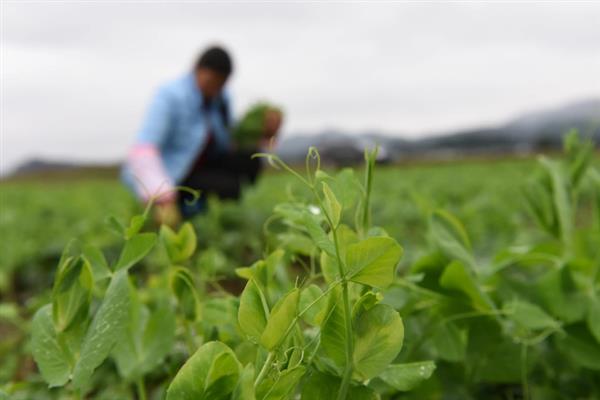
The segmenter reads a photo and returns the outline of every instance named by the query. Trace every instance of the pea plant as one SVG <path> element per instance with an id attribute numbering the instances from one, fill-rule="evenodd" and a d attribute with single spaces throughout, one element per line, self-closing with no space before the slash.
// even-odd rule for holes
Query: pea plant
<path id="1" fill-rule="evenodd" d="M 59 263 L 50 302 L 38 310 L 32 321 L 32 353 L 44 379 L 52 387 L 65 387 L 76 398 L 92 397 L 105 377 L 99 370 L 114 367 L 125 386 L 134 388 L 138 399 L 147 399 L 148 376 L 152 376 L 153 393 L 161 393 L 168 399 L 377 399 L 385 394 L 409 391 L 431 376 L 435 368 L 433 361 L 397 363 L 404 340 L 404 326 L 400 314 L 385 301 L 385 289 L 393 284 L 402 253 L 401 246 L 382 229 L 371 224 L 370 200 L 376 151 L 365 152 L 364 184 L 356 179 L 352 170 L 344 170 L 332 176 L 321 170 L 319 153 L 311 148 L 306 159 L 306 173 L 301 175 L 271 153 L 258 155 L 297 178 L 309 195 L 305 199 L 291 193 L 291 201 L 277 205 L 264 230 L 272 240 L 264 257 L 250 266 L 237 268 L 237 276 L 246 282 L 239 298 L 220 287 L 207 287 L 199 279 L 202 270 L 211 266 L 211 257 L 204 254 L 195 257 L 197 240 L 193 226 L 187 222 L 177 230 L 162 226 L 159 233 L 143 232 L 151 205 L 125 227 L 112 218 L 111 225 L 122 240 L 122 247 L 114 262 L 108 262 L 103 252 L 94 247 L 73 242 L 65 251 Z M 159 244 L 163 255 L 150 255 L 155 267 L 133 268 Z"/>

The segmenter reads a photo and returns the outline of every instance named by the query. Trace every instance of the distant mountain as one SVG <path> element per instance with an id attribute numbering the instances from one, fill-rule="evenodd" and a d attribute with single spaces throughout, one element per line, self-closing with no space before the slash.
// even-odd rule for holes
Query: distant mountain
<path id="1" fill-rule="evenodd" d="M 386 134 L 375 132 L 366 132 L 356 135 L 333 129 L 328 129 L 316 134 L 298 134 L 282 139 L 275 151 L 284 160 L 291 163 L 303 162 L 310 146 L 318 147 L 323 162 L 339 165 L 350 165 L 362 162 L 364 149 L 380 145 L 379 162 L 393 162 L 405 159 L 455 158 L 465 155 L 480 155 L 526 153 L 542 150 L 559 148 L 562 143 L 562 136 L 570 129 L 578 129 L 583 135 L 591 138 L 600 146 L 600 98 L 573 103 L 558 108 L 527 113 L 499 126 L 486 127 L 424 135 L 422 139 L 403 139 L 398 132 Z M 8 178 L 36 177 L 48 175 L 66 177 L 83 177 L 91 175 L 95 176 L 114 177 L 118 176 L 118 164 L 99 165 L 83 164 L 75 162 L 57 162 L 39 159 L 33 159 L 19 166 Z"/>
<path id="2" fill-rule="evenodd" d="M 385 135 L 372 132 L 356 135 L 330 130 L 309 136 L 303 135 L 293 136 L 282 141 L 277 150 L 278 155 L 288 162 L 298 162 L 304 159 L 307 150 L 311 145 L 318 148 L 324 160 L 343 165 L 361 162 L 364 148 L 379 144 L 381 151 L 381 160 L 395 161 L 407 158 L 440 157 L 453 157 L 469 154 L 499 154 L 531 152 L 537 150 L 559 148 L 562 142 L 562 136 L 570 129 L 577 129 L 585 136 L 591 137 L 596 143 L 600 144 L 600 98 L 571 104 L 558 108 L 525 114 L 500 126 L 440 133 L 433 135 L 424 135 L 423 139 L 406 140 L 390 134 Z"/>

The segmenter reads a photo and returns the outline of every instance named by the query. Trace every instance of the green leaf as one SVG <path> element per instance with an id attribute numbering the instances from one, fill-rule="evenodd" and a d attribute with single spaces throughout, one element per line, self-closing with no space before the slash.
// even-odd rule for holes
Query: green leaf
<path id="1" fill-rule="evenodd" d="M 463 293 L 469 298 L 476 309 L 484 311 L 488 311 L 494 308 L 493 304 L 489 298 L 480 289 L 474 278 L 464 264 L 458 261 L 455 261 L 447 265 L 440 279 L 440 284 L 444 289 L 456 290 Z"/>
<path id="2" fill-rule="evenodd" d="M 325 182 L 322 183 L 323 193 L 325 197 L 324 207 L 327 214 L 331 220 L 333 228 L 337 227 L 340 221 L 342 208 L 335 195 L 327 183 Z"/>
<path id="3" fill-rule="evenodd" d="M 81 257 L 73 258 L 69 257 L 65 261 L 59 268 L 52 292 L 53 319 L 57 331 L 61 332 L 65 331 L 75 324 L 86 318 L 91 300 L 93 284 L 93 279 L 90 264 Z"/>
<path id="4" fill-rule="evenodd" d="M 430 217 L 430 229 L 433 239 L 442 252 L 451 259 L 457 259 L 462 261 L 474 267 L 474 261 L 471 252 L 471 245 L 465 229 L 459 220 L 447 211 L 443 210 L 435 210 Z"/>
<path id="5" fill-rule="evenodd" d="M 241 330 L 249 339 L 255 343 L 259 342 L 267 324 L 268 312 L 268 307 L 264 295 L 253 279 L 250 279 L 247 283 L 245 288 L 240 297 L 240 304 L 238 314 L 238 320 Z"/>
<path id="6" fill-rule="evenodd" d="M 555 211 L 558 218 L 560 229 L 562 242 L 566 245 L 569 246 L 572 240 L 573 230 L 573 215 L 572 206 L 570 200 L 568 184 L 564 172 L 558 163 L 543 157 L 540 159 L 540 163 L 544 166 L 550 177 L 552 185 L 552 191 Z"/>
<path id="7" fill-rule="evenodd" d="M 86 261 L 90 264 L 92 270 L 94 281 L 97 282 L 106 278 L 110 277 L 112 273 L 102 251 L 95 247 L 90 245 L 86 245 L 83 250 L 83 256 Z"/>
<path id="8" fill-rule="evenodd" d="M 179 231 L 176 234 L 172 229 L 165 225 L 161 226 L 160 235 L 170 260 L 173 264 L 181 263 L 189 259 L 195 252 L 197 244 L 197 240 L 195 232 L 191 223 L 187 222 L 182 225 Z"/>
<path id="9" fill-rule="evenodd" d="M 585 319 L 588 308 L 589 301 L 585 293 L 576 283 L 573 278 L 569 267 L 565 266 L 559 270 L 551 270 L 542 276 L 536 286 L 540 297 L 546 309 L 554 316 L 565 323 L 574 323 Z"/>
<path id="10" fill-rule="evenodd" d="M 184 268 L 178 267 L 173 269 L 171 276 L 171 288 L 185 317 L 189 321 L 195 321 L 198 314 L 198 303 L 199 305 L 198 297 L 193 280 L 193 278 L 189 271 Z"/>
<path id="11" fill-rule="evenodd" d="M 306 310 L 302 316 L 303 320 L 310 325 L 315 326 L 320 326 L 321 323 L 326 314 L 327 308 L 327 297 L 323 296 L 323 292 L 316 284 L 312 284 L 301 291 L 298 310 L 302 311 Z"/>
<path id="12" fill-rule="evenodd" d="M 409 391 L 414 389 L 425 380 L 429 379 L 433 373 L 436 367 L 435 363 L 432 361 L 426 361 L 420 362 L 389 365 L 378 377 L 395 389 L 401 391 Z"/>
<path id="13" fill-rule="evenodd" d="M 221 342 L 208 342 L 200 347 L 186 362 L 179 371 L 167 389 L 166 400 L 201 400 L 228 399 L 235 387 L 241 368 L 231 349 Z M 223 383 L 234 384 L 227 387 Z"/>
<path id="14" fill-rule="evenodd" d="M 309 235 L 317 246 L 331 256 L 335 258 L 335 247 L 333 242 L 331 241 L 321 225 L 318 218 L 314 215 L 308 212 L 304 212 L 302 220 L 304 227 L 307 231 Z"/>
<path id="15" fill-rule="evenodd" d="M 118 341 L 112 352 L 112 356 L 116 362 L 121 376 L 131 381 L 150 372 L 159 365 L 170 352 L 174 343 L 176 326 L 175 315 L 169 307 L 164 305 L 151 312 L 144 306 L 136 302 L 132 302 L 139 310 L 133 310 L 128 322 L 127 336 Z M 132 318 L 134 314 L 138 314 L 140 318 Z"/>
<path id="16" fill-rule="evenodd" d="M 79 359 L 75 367 L 72 379 L 75 387 L 82 388 L 87 384 L 94 370 L 106 359 L 114 345 L 125 329 L 129 312 L 129 304 L 130 300 L 128 276 L 126 270 L 121 270 L 114 274 L 108 287 L 104 298 L 90 325 L 83 342 Z"/>
<path id="17" fill-rule="evenodd" d="M 142 233 L 134 236 L 125 242 L 124 247 L 116 264 L 113 269 L 115 271 L 128 269 L 134 265 L 146 256 L 154 246 L 156 242 L 156 233 Z"/>
<path id="18" fill-rule="evenodd" d="M 64 346 L 60 341 L 55 330 L 52 315 L 52 306 L 48 304 L 37 311 L 33 318 L 31 327 L 32 337 L 31 347 L 33 356 L 38 367 L 44 379 L 51 387 L 62 386 L 68 382 L 71 371 L 71 360 Z"/>
<path id="19" fill-rule="evenodd" d="M 436 329 L 432 337 L 433 344 L 440 358 L 447 361 L 456 362 L 464 360 L 466 354 L 467 342 L 466 335 L 457 327 L 455 323 L 449 322 L 442 322 Z"/>
<path id="20" fill-rule="evenodd" d="M 516 300 L 507 303 L 504 305 L 503 310 L 511 320 L 523 327 L 530 330 L 537 330 L 553 328 L 557 328 L 560 324 L 555 320 L 542 309 L 538 306 L 522 300 Z"/>
<path id="21" fill-rule="evenodd" d="M 386 237 L 372 237 L 361 241 L 348 247 L 346 254 L 346 264 L 348 271 L 349 279 L 355 282 L 379 288 L 384 288 L 388 286 L 393 282 L 395 269 L 402 255 L 402 249 L 393 238 Z"/>
<path id="22" fill-rule="evenodd" d="M 348 339 L 346 335 L 346 322 L 343 305 L 341 302 L 341 292 L 339 288 L 335 288 L 329 293 L 328 300 L 327 312 L 325 316 L 321 330 L 321 348 L 326 356 L 331 359 L 341 372 L 346 363 L 346 344 Z"/>
<path id="23" fill-rule="evenodd" d="M 139 233 L 139 232 L 143 227 L 144 224 L 147 218 L 143 215 L 136 215 L 131 218 L 129 227 L 125 229 L 124 234 L 126 239 L 128 240 L 132 238 L 134 236 Z"/>
<path id="24" fill-rule="evenodd" d="M 333 400 L 337 398 L 338 393 L 341 383 L 341 379 L 337 377 L 329 375 L 314 370 L 309 373 L 308 378 L 304 380 L 302 385 L 301 400 Z M 353 386 L 348 387 L 347 400 L 378 400 L 379 396 L 371 389 L 365 386 Z"/>
<path id="25" fill-rule="evenodd" d="M 402 321 L 398 313 L 392 307 L 382 304 L 378 304 L 373 307 L 359 314 L 355 321 L 355 337 L 353 358 L 354 366 L 354 377 L 360 380 L 368 380 L 378 375 L 396 358 L 402 347 L 404 335 L 404 329 Z"/>
<path id="26" fill-rule="evenodd" d="M 241 367 L 235 355 L 232 351 L 225 351 L 216 356 L 210 367 L 206 377 L 204 398 L 209 399 L 229 399 L 231 394 L 236 386 L 241 371 Z"/>
<path id="27" fill-rule="evenodd" d="M 590 331 L 595 338 L 598 343 L 600 343 L 600 301 L 596 298 L 590 302 L 590 307 L 588 311 L 587 321 L 588 327 Z"/>
<path id="28" fill-rule="evenodd" d="M 267 321 L 265 329 L 260 338 L 260 342 L 266 349 L 271 350 L 275 349 L 282 341 L 295 318 L 298 311 L 297 310 L 300 295 L 300 291 L 298 288 L 294 288 L 275 304 Z"/>
<path id="29" fill-rule="evenodd" d="M 286 370 L 274 376 L 269 376 L 261 382 L 257 389 L 256 394 L 257 399 L 266 400 L 287 400 L 294 391 L 300 380 L 306 371 L 305 367 L 301 366 L 295 368 Z"/>
<path id="30" fill-rule="evenodd" d="M 248 364 L 243 369 L 239 379 L 236 387 L 232 396 L 232 400 L 256 400 L 254 388 L 254 378 L 255 372 L 253 364 Z"/>
<path id="31" fill-rule="evenodd" d="M 584 324 L 576 324 L 566 329 L 567 336 L 557 341 L 557 344 L 564 354 L 566 355 L 582 367 L 598 371 L 600 371 L 600 347 L 594 337 L 589 333 Z"/>

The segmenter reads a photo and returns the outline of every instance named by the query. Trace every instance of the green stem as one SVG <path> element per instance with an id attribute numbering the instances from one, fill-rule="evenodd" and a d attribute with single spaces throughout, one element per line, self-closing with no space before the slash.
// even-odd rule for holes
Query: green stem
<path id="1" fill-rule="evenodd" d="M 344 280 L 342 284 L 345 320 L 346 336 L 346 364 L 340 388 L 338 393 L 337 400 L 345 400 L 346 398 L 353 370 L 353 346 L 352 325 L 348 289 L 348 283 Z"/>
<path id="2" fill-rule="evenodd" d="M 254 387 L 257 388 L 258 386 L 262 381 L 266 375 L 270 366 L 271 366 L 274 357 L 274 353 L 270 351 L 265 362 L 254 384 Z"/>
<path id="3" fill-rule="evenodd" d="M 136 388 L 137 392 L 138 400 L 147 400 L 146 391 L 144 382 L 143 377 L 141 377 L 136 380 Z"/>

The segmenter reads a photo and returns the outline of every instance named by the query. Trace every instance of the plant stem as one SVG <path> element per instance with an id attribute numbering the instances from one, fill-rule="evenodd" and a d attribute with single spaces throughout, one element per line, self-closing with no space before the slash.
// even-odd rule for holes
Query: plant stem
<path id="1" fill-rule="evenodd" d="M 141 377 L 136 380 L 136 388 L 137 392 L 138 400 L 147 400 L 146 391 L 144 382 L 143 377 Z"/>
<path id="2" fill-rule="evenodd" d="M 270 366 L 272 363 L 274 357 L 274 353 L 270 351 L 265 362 L 254 384 L 254 387 L 257 388 L 258 386 L 262 381 L 266 375 Z"/>
<path id="3" fill-rule="evenodd" d="M 345 400 L 346 398 L 353 370 L 353 346 L 352 325 L 348 289 L 348 284 L 345 279 L 342 284 L 345 320 L 346 336 L 346 364 L 341 384 L 338 393 L 337 400 Z"/>

